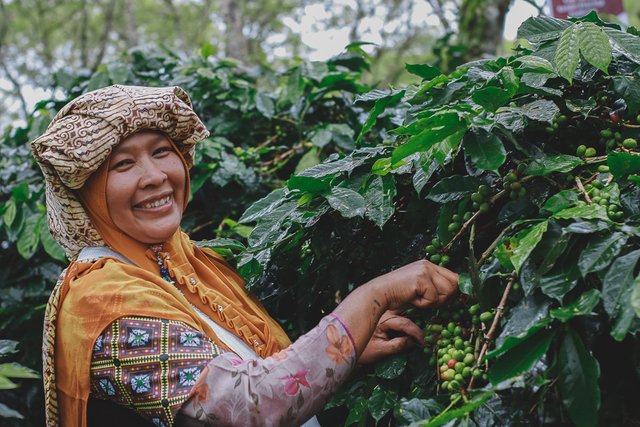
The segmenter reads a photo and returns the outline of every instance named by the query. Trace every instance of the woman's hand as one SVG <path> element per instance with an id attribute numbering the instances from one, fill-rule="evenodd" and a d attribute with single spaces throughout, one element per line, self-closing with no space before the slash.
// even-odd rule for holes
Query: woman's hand
<path id="1" fill-rule="evenodd" d="M 425 308 L 442 305 L 457 289 L 458 277 L 456 273 L 425 260 L 420 260 L 404 266 L 374 279 L 370 283 L 375 289 L 384 306 L 388 309 L 394 310 L 405 308 L 412 305 L 419 308 Z"/>
<path id="2" fill-rule="evenodd" d="M 394 311 L 386 311 L 380 319 L 372 336 L 358 360 L 358 364 L 368 364 L 376 362 L 386 357 L 400 352 L 406 349 L 413 344 L 424 345 L 423 331 L 412 321 Z"/>

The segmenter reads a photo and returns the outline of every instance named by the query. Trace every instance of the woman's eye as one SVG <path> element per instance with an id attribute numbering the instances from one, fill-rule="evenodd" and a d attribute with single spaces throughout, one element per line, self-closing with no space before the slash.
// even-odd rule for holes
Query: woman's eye
<path id="1" fill-rule="evenodd" d="M 171 147 L 159 147 L 159 148 L 155 150 L 153 154 L 156 155 L 160 155 L 164 154 L 168 152 L 173 152 L 173 148 Z"/>
<path id="2" fill-rule="evenodd" d="M 121 169 L 133 163 L 134 162 L 130 159 L 125 159 L 119 161 L 113 165 L 113 169 Z"/>

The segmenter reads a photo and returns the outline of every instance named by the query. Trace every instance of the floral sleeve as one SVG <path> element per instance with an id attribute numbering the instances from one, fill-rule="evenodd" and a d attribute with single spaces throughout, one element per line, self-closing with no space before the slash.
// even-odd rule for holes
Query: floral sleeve
<path id="1" fill-rule="evenodd" d="M 210 362 L 200 376 L 191 392 L 189 400 L 184 404 L 177 418 L 184 425 L 194 426 L 225 425 L 300 425 L 318 411 L 350 373 L 355 363 L 356 355 L 354 346 L 348 330 L 336 316 L 330 314 L 322 320 L 319 325 L 287 348 L 263 360 L 241 360 L 232 353 L 224 353 Z"/>

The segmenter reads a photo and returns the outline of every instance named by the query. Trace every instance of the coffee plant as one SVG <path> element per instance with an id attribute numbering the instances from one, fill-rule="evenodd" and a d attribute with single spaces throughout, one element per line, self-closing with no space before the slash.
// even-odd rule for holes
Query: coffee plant
<path id="1" fill-rule="evenodd" d="M 294 339 L 309 329 L 355 287 L 393 268 L 423 257 L 460 273 L 460 293 L 451 304 L 437 309 L 404 313 L 425 329 L 425 344 L 369 367 L 360 367 L 319 416 L 325 425 L 578 425 L 640 425 L 637 391 L 640 384 L 640 274 L 640 154 L 637 143 L 640 126 L 640 37 L 634 28 L 624 31 L 592 14 L 579 19 L 530 18 L 519 30 L 519 37 L 527 42 L 513 56 L 465 63 L 447 75 L 427 64 L 407 64 L 407 71 L 422 80 L 419 84 L 385 90 L 364 85 L 361 78 L 368 68 L 368 59 L 357 43 L 325 63 L 300 63 L 286 70 L 245 69 L 232 62 L 212 58 L 208 46 L 186 59 L 164 50 L 133 50 L 91 74 L 58 71 L 51 86 L 65 96 L 40 102 L 24 127 L 7 128 L 2 136 L 0 178 L 1 278 L 0 326 L 3 337 L 21 342 L 15 362 L 38 370 L 42 318 L 47 296 L 66 260 L 47 230 L 41 176 L 30 157 L 28 143 L 43 131 L 57 110 L 80 93 L 114 83 L 183 86 L 212 134 L 198 149 L 192 174 L 191 199 L 182 227 L 234 262 L 248 284 Z M 17 389 L 0 390 L 1 414 L 8 425 L 42 425 L 41 384 L 26 377 Z"/>

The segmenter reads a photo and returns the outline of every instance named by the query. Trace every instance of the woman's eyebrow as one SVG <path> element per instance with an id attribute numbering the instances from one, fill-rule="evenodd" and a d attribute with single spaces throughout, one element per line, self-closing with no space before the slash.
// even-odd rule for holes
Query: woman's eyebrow
<path id="1" fill-rule="evenodd" d="M 118 144 L 112 151 L 112 155 L 121 154 L 127 154 L 131 151 L 134 151 L 136 147 L 135 145 L 131 145 L 123 146 L 122 144 Z M 152 145 L 156 145 L 164 139 L 168 139 L 164 133 L 159 133 L 153 137 L 149 140 L 144 142 Z"/>

